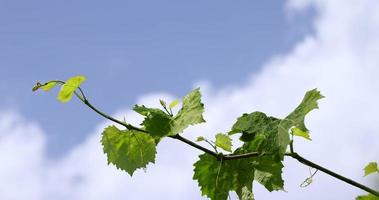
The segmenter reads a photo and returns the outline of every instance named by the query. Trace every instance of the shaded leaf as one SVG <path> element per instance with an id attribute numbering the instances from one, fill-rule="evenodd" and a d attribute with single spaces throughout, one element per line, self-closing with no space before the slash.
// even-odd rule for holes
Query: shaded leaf
<path id="1" fill-rule="evenodd" d="M 230 191 L 235 191 L 241 195 L 242 195 L 242 189 L 245 187 L 251 190 L 254 177 L 254 171 L 251 166 L 249 159 L 245 159 L 220 161 L 208 154 L 203 154 L 199 156 L 200 159 L 193 165 L 195 166 L 193 179 L 197 180 L 202 192 L 202 195 L 206 195 L 208 197 L 212 200 L 226 200 L 228 197 Z"/>
<path id="2" fill-rule="evenodd" d="M 232 129 L 228 134 L 242 133 L 241 140 L 250 144 L 245 146 L 246 150 L 253 151 L 257 151 L 263 153 L 268 153 L 278 154 L 279 148 L 276 142 L 278 139 L 278 127 L 280 120 L 273 117 L 269 117 L 265 114 L 261 112 L 255 112 L 248 114 L 244 114 L 238 118 L 236 123 L 233 125 Z"/>
<path id="3" fill-rule="evenodd" d="M 148 133 L 153 136 L 162 137 L 169 135 L 169 134 L 171 130 L 170 124 L 172 118 L 162 110 L 154 108 L 148 108 L 144 106 L 134 105 L 133 110 L 142 115 L 145 116 L 144 120 L 141 125 L 143 125 Z"/>
<path id="4" fill-rule="evenodd" d="M 255 180 L 256 180 L 265 187 L 268 191 L 283 190 L 284 185 L 284 181 L 282 177 L 282 170 L 284 166 L 283 166 L 282 162 L 277 160 L 274 156 L 265 155 L 263 156 L 255 157 L 251 160 L 253 160 L 252 165 L 254 166 L 255 172 Z"/>

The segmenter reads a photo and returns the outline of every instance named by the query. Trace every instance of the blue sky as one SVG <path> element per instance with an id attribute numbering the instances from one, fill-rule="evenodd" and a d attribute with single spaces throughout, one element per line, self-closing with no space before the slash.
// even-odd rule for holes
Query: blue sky
<path id="1" fill-rule="evenodd" d="M 48 135 L 49 154 L 59 156 L 85 137 L 101 119 L 75 101 L 66 106 L 54 101 L 53 94 L 41 95 L 32 94 L 30 89 L 36 81 L 43 81 L 51 79 L 62 79 L 79 74 L 87 75 L 88 81 L 84 86 L 88 95 L 96 105 L 108 112 L 114 112 L 117 108 L 134 105 L 137 96 L 154 91 L 163 91 L 181 96 L 190 90 L 197 81 L 208 81 L 216 87 L 243 84 L 250 74 L 260 69 L 270 56 L 288 51 L 311 30 L 311 11 L 291 15 L 285 10 L 284 1 L 266 1 L 262 2 L 248 1 L 233 2 L 229 1 L 123 1 L 102 2 L 98 1 L 30 1 L 22 2 L 1 0 L 0 5 L 0 80 L 0 90 L 3 96 L 0 101 L 0 107 L 17 109 L 26 116 L 42 124 Z"/>
<path id="2" fill-rule="evenodd" d="M 207 123 L 186 129 L 183 135 L 193 141 L 200 134 L 212 139 L 215 133 L 228 131 L 237 117 L 246 112 L 261 111 L 276 117 L 284 117 L 300 102 L 306 90 L 318 88 L 326 98 L 320 102 L 320 109 L 309 114 L 304 122 L 311 131 L 312 143 L 295 137 L 295 150 L 305 157 L 362 183 L 377 187 L 377 176 L 364 178 L 362 168 L 366 163 L 379 160 L 379 117 L 379 78 L 379 2 L 375 0 L 348 0 L 226 1 L 114 1 L 110 2 L 90 1 L 0 1 L 0 199 L 63 200 L 144 199 L 185 200 L 202 199 L 197 182 L 192 180 L 193 164 L 200 152 L 174 140 L 164 140 L 158 145 L 156 163 L 136 172 L 132 178 L 108 164 L 99 141 L 102 131 L 109 123 L 75 100 L 65 105 L 56 101 L 57 88 L 49 93 L 30 91 L 37 80 L 64 79 L 81 73 L 88 78 L 83 87 L 92 103 L 108 113 L 120 119 L 125 118 L 136 125 L 142 119 L 129 109 L 136 103 L 157 107 L 159 98 L 170 100 L 181 97 L 195 86 L 201 86 Z M 309 169 L 295 161 L 285 158 L 283 175 L 287 192 L 279 191 L 270 193 L 258 184 L 254 184 L 255 199 L 309 199 L 352 199 L 365 192 L 318 172 L 312 184 L 306 188 L 298 187 L 309 175 Z"/>

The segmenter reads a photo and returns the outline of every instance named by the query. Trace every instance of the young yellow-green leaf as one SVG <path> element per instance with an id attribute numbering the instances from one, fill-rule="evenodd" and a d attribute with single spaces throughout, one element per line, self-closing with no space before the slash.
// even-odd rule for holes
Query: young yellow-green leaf
<path id="1" fill-rule="evenodd" d="M 198 138 L 197 136 L 196 142 L 206 141 L 204 140 L 206 139 L 202 136 L 199 136 Z"/>
<path id="2" fill-rule="evenodd" d="M 226 151 L 227 151 L 231 152 L 232 142 L 231 138 L 228 135 L 220 133 L 215 136 L 216 139 L 215 144 L 216 146 L 221 148 L 225 150 Z"/>
<path id="3" fill-rule="evenodd" d="M 316 89 L 314 89 L 307 92 L 306 93 L 302 101 L 299 106 L 284 119 L 280 121 L 278 136 L 277 145 L 280 146 L 280 152 L 283 156 L 286 151 L 289 144 L 290 143 L 289 132 L 292 127 L 295 127 L 304 132 L 309 134 L 309 130 L 306 127 L 304 123 L 304 119 L 307 114 L 314 109 L 318 109 L 318 105 L 317 101 L 325 97 Z"/>
<path id="4" fill-rule="evenodd" d="M 364 176 L 366 176 L 373 173 L 378 172 L 379 172 L 379 168 L 378 167 L 377 162 L 370 162 L 369 165 L 368 163 L 364 169 Z"/>
<path id="5" fill-rule="evenodd" d="M 295 136 L 303 137 L 304 138 L 311 141 L 312 139 L 310 137 L 309 132 L 305 132 L 300 129 L 296 127 L 293 127 L 291 130 L 291 134 Z"/>
<path id="6" fill-rule="evenodd" d="M 195 166 L 193 179 L 197 180 L 202 192 L 202 195 L 205 195 L 212 200 L 227 200 L 230 191 L 236 191 L 242 197 L 242 189 L 245 187 L 251 191 L 252 185 L 254 178 L 254 172 L 249 161 L 251 159 L 226 160 L 222 162 L 218 160 L 212 156 L 208 154 L 203 154 L 199 156 L 200 159 L 193 165 Z"/>
<path id="7" fill-rule="evenodd" d="M 155 137 L 162 137 L 166 136 L 170 133 L 171 129 L 170 122 L 171 124 L 171 116 L 170 116 L 161 110 L 160 109 L 152 108 L 148 108 L 144 106 L 134 105 L 133 110 L 144 116 L 145 116 L 145 118 L 141 125 L 143 125 L 144 126 L 146 131 L 151 135 Z"/>
<path id="8" fill-rule="evenodd" d="M 367 194 L 369 195 L 359 196 L 355 199 L 357 200 L 379 200 L 379 197 L 376 196 L 372 194 Z"/>
<path id="9" fill-rule="evenodd" d="M 171 135 L 175 135 L 182 132 L 185 129 L 190 125 L 201 123 L 206 121 L 203 118 L 202 114 L 204 111 L 204 106 L 202 102 L 201 101 L 201 96 L 200 89 L 198 88 L 196 89 L 195 89 L 185 96 L 183 100 L 182 107 L 179 111 L 177 115 L 173 118 L 171 125 L 172 130 Z"/>
<path id="10" fill-rule="evenodd" d="M 75 91 L 80 85 L 82 82 L 86 80 L 87 79 L 83 76 L 77 76 L 70 78 L 63 84 L 59 93 L 57 99 L 63 103 L 68 102 L 70 99 L 71 101 L 72 96 Z"/>
<path id="11" fill-rule="evenodd" d="M 41 86 L 41 87 L 44 91 L 48 91 L 52 89 L 52 88 L 56 86 L 57 83 L 54 81 L 50 82 L 49 82 Z"/>
<path id="12" fill-rule="evenodd" d="M 177 100 L 172 101 L 169 105 L 170 110 L 171 109 L 178 105 L 179 101 Z"/>
<path id="13" fill-rule="evenodd" d="M 133 130 L 120 130 L 114 126 L 109 126 L 103 131 L 101 142 L 103 146 L 103 151 L 107 156 L 108 160 L 108 164 L 112 163 L 119 169 L 124 170 L 132 176 L 135 170 L 146 167 L 148 163 L 154 163 L 155 159 L 156 151 L 156 145 L 153 137 L 146 133 Z"/>

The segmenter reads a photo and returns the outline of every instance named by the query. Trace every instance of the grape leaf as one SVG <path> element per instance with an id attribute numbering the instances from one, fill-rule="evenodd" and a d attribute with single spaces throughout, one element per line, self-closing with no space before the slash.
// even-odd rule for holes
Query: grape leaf
<path id="1" fill-rule="evenodd" d="M 207 140 L 202 136 L 199 136 L 198 138 L 197 136 L 196 142 L 199 142 Z"/>
<path id="2" fill-rule="evenodd" d="M 87 79 L 83 76 L 76 76 L 68 79 L 62 86 L 58 95 L 57 99 L 63 103 L 68 102 L 70 99 L 71 101 L 72 96 L 75 91 L 80 85 L 82 82 L 86 80 Z"/>
<path id="3" fill-rule="evenodd" d="M 219 133 L 215 137 L 216 139 L 215 144 L 216 146 L 221 148 L 225 150 L 225 151 L 229 151 L 229 152 L 233 151 L 231 149 L 232 145 L 232 141 L 230 137 L 228 135 Z"/>
<path id="4" fill-rule="evenodd" d="M 370 162 L 369 165 L 368 163 L 364 169 L 364 176 L 366 176 L 373 173 L 378 172 L 379 172 L 379 170 L 378 166 L 376 162 Z"/>
<path id="5" fill-rule="evenodd" d="M 269 152 L 270 153 L 278 153 L 279 150 L 276 143 L 278 135 L 278 127 L 280 120 L 273 117 L 269 117 L 265 114 L 261 112 L 255 112 L 248 114 L 244 114 L 238 118 L 236 123 L 233 125 L 232 129 L 228 134 L 242 133 L 241 140 L 249 143 L 249 145 L 245 145 L 246 150 L 253 151 L 257 151 L 263 153 Z"/>
<path id="6" fill-rule="evenodd" d="M 45 91 L 49 91 L 51 89 L 55 86 L 56 86 L 57 82 L 55 81 L 49 81 L 51 82 L 47 82 L 43 84 L 42 84 L 39 82 L 37 82 L 35 86 L 32 89 L 33 93 L 34 92 L 40 89 L 41 88 Z"/>
<path id="7" fill-rule="evenodd" d="M 172 101 L 169 105 L 170 110 L 171 109 L 178 105 L 179 101 L 177 100 Z"/>
<path id="8" fill-rule="evenodd" d="M 310 136 L 309 132 L 305 132 L 300 129 L 296 127 L 294 127 L 291 129 L 291 133 L 292 135 L 302 137 L 308 140 L 312 140 L 310 137 Z"/>
<path id="9" fill-rule="evenodd" d="M 259 156 L 252 159 L 253 160 L 252 165 L 254 166 L 255 172 L 255 180 L 256 180 L 261 184 L 269 191 L 279 190 L 283 190 L 284 182 L 284 181 L 282 177 L 282 168 L 284 167 L 281 161 L 279 161 L 273 156 L 265 155 L 263 156 Z"/>
<path id="10" fill-rule="evenodd" d="M 171 130 L 171 125 L 170 127 L 171 120 L 171 116 L 170 116 L 161 110 L 160 109 L 152 108 L 148 108 L 144 106 L 134 105 L 133 110 L 142 115 L 146 117 L 145 118 L 141 125 L 143 125 L 144 126 L 146 131 L 151 135 L 155 137 L 163 137 L 169 134 Z"/>
<path id="11" fill-rule="evenodd" d="M 205 122 L 203 118 L 202 114 L 204 111 L 204 105 L 201 101 L 201 94 L 199 88 L 196 88 L 184 97 L 182 105 L 182 107 L 174 118 L 171 124 L 172 129 L 171 131 L 171 135 L 175 135 L 182 132 L 185 129 L 190 125 L 192 125 Z"/>
<path id="12" fill-rule="evenodd" d="M 236 133 L 240 133 L 254 135 L 258 132 L 261 131 L 263 125 L 264 127 L 267 122 L 266 120 L 267 116 L 262 112 L 252 112 L 254 113 L 246 114 L 246 113 L 239 117 L 235 123 L 232 127 L 231 131 L 229 131 L 230 136 L 231 135 Z"/>
<path id="13" fill-rule="evenodd" d="M 254 200 L 254 196 L 253 195 L 252 190 L 245 186 L 246 187 L 243 187 L 240 194 L 238 194 L 238 195 L 240 199 L 241 200 Z"/>
<path id="14" fill-rule="evenodd" d="M 163 137 L 170 135 L 175 135 L 182 132 L 186 128 L 190 125 L 205 122 L 201 114 L 204 112 L 204 106 L 201 102 L 201 95 L 199 89 L 197 88 L 184 97 L 183 105 L 176 116 L 172 117 L 163 111 L 159 109 L 153 108 L 148 108 L 144 106 L 140 106 L 138 105 L 134 106 L 133 110 L 142 115 L 146 117 L 141 125 L 145 126 L 145 130 L 153 136 Z"/>
<path id="15" fill-rule="evenodd" d="M 379 197 L 376 196 L 372 194 L 367 194 L 369 195 L 359 196 L 355 199 L 357 200 L 379 200 Z"/>
<path id="16" fill-rule="evenodd" d="M 50 82 L 49 82 L 41 86 L 41 87 L 44 91 L 48 91 L 52 89 L 52 88 L 56 86 L 57 83 L 54 81 Z"/>
<path id="17" fill-rule="evenodd" d="M 262 154 L 255 157 L 250 157 L 251 166 L 255 171 L 255 175 L 254 179 L 264 186 L 267 190 L 271 191 L 278 190 L 283 190 L 284 182 L 282 175 L 282 170 L 284 166 L 282 163 L 283 158 L 279 156 L 279 154 L 274 153 Z M 237 154 L 241 154 L 251 152 L 258 152 L 265 151 L 265 148 L 270 148 L 270 145 L 264 145 L 266 141 L 267 141 L 265 137 L 259 137 L 263 135 L 257 135 L 253 140 L 249 142 L 245 142 L 241 148 L 239 148 Z"/>
<path id="18" fill-rule="evenodd" d="M 262 153 L 258 156 L 250 158 L 251 168 L 255 169 L 255 174 L 254 179 L 264 186 L 269 191 L 279 190 L 283 190 L 284 182 L 282 176 L 282 168 L 284 167 L 282 163 L 283 157 L 279 154 L 274 142 L 277 135 L 277 130 L 276 130 L 280 120 L 274 118 L 268 119 L 268 123 L 266 123 L 267 129 L 262 129 L 267 131 L 259 133 L 255 136 L 253 140 L 244 143 L 242 147 L 236 150 L 235 154 L 240 154 L 252 152 L 260 152 Z"/>
<path id="19" fill-rule="evenodd" d="M 280 153 L 283 154 L 285 153 L 290 142 L 289 133 L 290 129 L 294 127 L 295 127 L 304 132 L 309 134 L 309 130 L 306 127 L 304 123 L 304 119 L 306 115 L 307 114 L 314 109 L 318 109 L 318 105 L 317 101 L 325 97 L 316 89 L 312 89 L 314 90 L 307 91 L 302 101 L 294 111 L 292 112 L 285 118 L 280 122 L 279 127 L 278 137 L 277 144 L 280 148 Z"/>
<path id="20" fill-rule="evenodd" d="M 132 176 L 135 171 L 140 168 L 145 168 L 149 162 L 155 163 L 156 145 L 153 137 L 143 132 L 132 130 L 120 130 L 114 126 L 109 126 L 103 131 L 101 142 L 103 146 L 103 151 L 107 156 L 108 160 L 108 164 L 112 163 L 119 169 L 124 170 Z"/>
<path id="21" fill-rule="evenodd" d="M 254 172 L 248 159 L 228 160 L 223 161 L 219 161 L 214 157 L 208 154 L 203 154 L 199 156 L 200 160 L 199 160 L 193 165 L 195 166 L 193 179 L 197 180 L 200 187 L 201 187 L 202 195 L 206 195 L 212 200 L 226 200 L 228 197 L 230 191 L 236 191 L 242 197 L 242 190 L 245 186 L 247 189 L 252 188 L 252 183 L 254 179 Z"/>
<path id="22" fill-rule="evenodd" d="M 228 196 L 229 192 L 232 188 L 232 184 L 233 174 L 229 173 L 228 165 L 222 164 L 216 159 L 212 156 L 208 154 L 203 154 L 199 156 L 200 160 L 193 165 L 195 166 L 193 179 L 198 181 L 200 188 L 201 186 L 202 195 L 206 195 L 212 200 L 226 200 Z"/>
<path id="23" fill-rule="evenodd" d="M 234 160 L 226 161 L 231 163 L 234 176 L 235 179 L 233 179 L 234 186 L 233 190 L 236 191 L 237 194 L 241 200 L 245 200 L 243 199 L 249 200 L 254 199 L 252 190 L 255 173 L 255 171 L 252 165 L 252 158 L 245 158 L 243 159 Z M 239 148 L 235 150 L 233 154 L 243 154 L 243 149 Z"/>

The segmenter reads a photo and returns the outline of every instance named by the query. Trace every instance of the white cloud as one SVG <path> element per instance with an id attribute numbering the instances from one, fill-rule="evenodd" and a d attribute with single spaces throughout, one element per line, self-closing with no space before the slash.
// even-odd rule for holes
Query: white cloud
<path id="1" fill-rule="evenodd" d="M 45 145 L 44 137 L 39 127 L 33 123 L 27 122 L 18 115 L 11 112 L 5 112 L 0 114 L 0 157 L 1 161 L 0 168 L 0 199 L 40 199 L 42 190 L 41 185 L 44 166 L 44 143 Z"/>
<path id="2" fill-rule="evenodd" d="M 314 6 L 318 12 L 314 25 L 315 32 L 307 36 L 287 54 L 274 57 L 262 69 L 259 73 L 255 74 L 242 86 L 232 86 L 222 89 L 214 89 L 210 84 L 202 83 L 202 88 L 206 109 L 205 117 L 209 123 L 191 128 L 185 135 L 191 138 L 201 135 L 209 135 L 221 131 L 226 131 L 240 113 L 260 110 L 282 118 L 298 104 L 306 90 L 318 87 L 327 98 L 321 101 L 320 109 L 311 113 L 307 120 L 307 125 L 311 129 L 313 142 L 297 139 L 295 149 L 306 157 L 342 174 L 363 182 L 367 181 L 362 177 L 362 166 L 369 161 L 378 160 L 379 148 L 379 104 L 379 81 L 378 77 L 379 71 L 379 2 L 374 0 L 329 1 L 317 0 L 300 1 L 292 0 L 287 5 L 296 12 L 310 6 Z M 13 113 L 0 114 L 0 157 L 2 161 L 0 168 L 0 199 L 200 199 L 200 194 L 196 182 L 192 181 L 192 164 L 196 159 L 197 151 L 179 142 L 167 139 L 159 146 L 157 163 L 148 167 L 147 173 L 139 172 L 131 180 L 127 175 L 107 165 L 99 143 L 99 134 L 105 124 L 99 125 L 86 141 L 72 150 L 69 154 L 58 161 L 49 161 L 44 154 L 44 135 L 38 126 L 25 120 Z M 286 192 L 267 193 L 260 185 L 255 187 L 256 199 L 352 199 L 356 195 L 364 192 L 319 172 L 312 185 L 307 188 L 300 188 L 299 184 L 308 176 L 308 169 L 295 161 L 287 158 L 285 172 Z M 174 98 L 166 94 L 154 94 L 141 97 L 140 102 L 150 105 L 161 97 Z M 138 125 L 138 117 L 128 111 L 125 118 Z"/>

